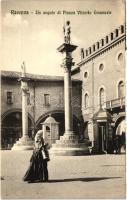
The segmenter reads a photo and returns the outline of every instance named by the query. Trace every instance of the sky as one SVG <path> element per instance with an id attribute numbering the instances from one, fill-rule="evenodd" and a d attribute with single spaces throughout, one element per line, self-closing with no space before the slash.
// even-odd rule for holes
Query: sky
<path id="1" fill-rule="evenodd" d="M 108 34 L 116 28 L 125 22 L 124 10 L 125 0 L 63 0 L 59 1 L 55 0 L 1 0 L 2 26 L 2 37 L 1 35 L 2 40 L 1 65 L 1 69 L 4 70 L 21 71 L 21 66 L 24 60 L 25 63 L 27 73 L 30 73 L 46 75 L 63 75 L 63 70 L 60 66 L 62 62 L 62 56 L 58 51 L 57 53 L 57 49 L 64 41 L 63 30 L 63 26 L 66 21 L 69 20 L 71 24 L 71 42 L 79 47 L 76 50 L 73 54 L 74 61 L 77 63 L 81 61 L 80 51 L 81 47 L 85 49 Z M 27 11 L 30 13 L 28 15 L 22 14 L 11 14 L 11 10 L 18 11 Z M 99 11 L 110 11 L 112 14 L 94 14 L 94 10 Z M 79 15 L 77 12 L 78 10 L 87 12 L 88 11 L 93 14 L 83 14 Z M 44 14 L 45 11 L 54 12 L 56 14 Z M 75 14 L 71 14 L 63 13 L 63 11 L 75 12 Z M 35 14 L 37 9 L 42 14 Z M 56 13 L 61 10 L 61 15 Z"/>

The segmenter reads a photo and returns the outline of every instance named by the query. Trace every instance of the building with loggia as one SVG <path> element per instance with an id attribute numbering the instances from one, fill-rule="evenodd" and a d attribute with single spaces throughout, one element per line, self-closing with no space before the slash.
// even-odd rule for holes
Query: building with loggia
<path id="1" fill-rule="evenodd" d="M 125 146 L 125 26 L 121 25 L 103 38 L 101 38 L 88 48 L 81 48 L 81 60 L 71 69 L 72 89 L 72 99 L 71 99 L 73 118 L 73 128 L 80 137 L 82 139 L 88 140 L 93 153 L 113 153 L 113 141 L 116 134 L 121 135 L 123 146 Z M 37 130 L 42 129 L 44 130 L 50 147 L 65 133 L 64 102 L 64 81 L 63 77 L 57 76 L 33 75 L 28 73 L 27 76 L 29 80 L 28 81 L 29 90 L 27 94 L 28 127 L 28 133 L 29 137 L 33 138 Z M 11 149 L 14 145 L 22 136 L 22 109 L 21 88 L 21 84 L 19 80 L 21 76 L 21 72 L 3 71 L 1 73 L 1 149 Z"/>

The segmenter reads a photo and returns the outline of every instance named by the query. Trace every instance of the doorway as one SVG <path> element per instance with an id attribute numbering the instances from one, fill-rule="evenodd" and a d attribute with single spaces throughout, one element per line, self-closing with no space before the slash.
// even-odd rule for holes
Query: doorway
<path id="1" fill-rule="evenodd" d="M 99 146 L 98 148 L 100 153 L 102 153 L 102 152 L 106 153 L 107 149 L 107 145 L 106 130 L 106 124 L 104 123 L 99 123 L 99 128 L 98 126 L 99 130 L 99 136 L 98 140 Z"/>

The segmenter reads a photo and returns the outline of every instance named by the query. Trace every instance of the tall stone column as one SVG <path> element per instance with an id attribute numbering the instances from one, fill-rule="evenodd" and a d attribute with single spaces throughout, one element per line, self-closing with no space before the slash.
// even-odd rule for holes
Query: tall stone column
<path id="1" fill-rule="evenodd" d="M 21 81 L 22 89 L 22 128 L 23 138 L 28 137 L 28 120 L 27 105 L 27 98 L 28 84 L 27 82 Z"/>
<path id="2" fill-rule="evenodd" d="M 28 119 L 27 102 L 27 98 L 28 94 L 27 94 L 29 90 L 28 85 L 28 79 L 25 74 L 25 73 L 26 72 L 22 73 L 22 76 L 20 80 L 21 82 L 22 98 L 22 138 L 18 139 L 20 140 L 16 142 L 12 148 L 12 150 L 29 150 L 33 149 L 33 143 L 32 139 L 28 136 Z"/>
<path id="3" fill-rule="evenodd" d="M 61 65 L 64 69 L 64 93 L 65 113 L 65 131 L 64 135 L 60 137 L 60 140 L 57 140 L 55 144 L 52 144 L 52 147 L 50 153 L 54 154 L 55 155 L 65 155 L 69 156 L 76 155 L 82 155 L 89 154 L 88 141 L 81 141 L 80 136 L 73 131 L 73 119 L 72 100 L 72 90 L 71 71 L 71 67 L 75 64 L 71 61 L 73 60 L 72 56 L 72 52 L 78 47 L 70 43 L 71 41 L 70 35 L 71 31 L 70 27 L 70 23 L 68 20 L 65 28 L 64 26 L 64 42 L 57 50 L 64 55 L 64 57 L 62 65 Z"/>
<path id="4" fill-rule="evenodd" d="M 64 73 L 64 95 L 65 99 L 64 97 L 65 101 L 65 134 L 72 134 L 73 127 L 73 123 L 72 108 L 71 102 L 72 96 L 72 90 L 71 75 L 70 67 L 69 69 L 66 67 L 65 66 Z"/>

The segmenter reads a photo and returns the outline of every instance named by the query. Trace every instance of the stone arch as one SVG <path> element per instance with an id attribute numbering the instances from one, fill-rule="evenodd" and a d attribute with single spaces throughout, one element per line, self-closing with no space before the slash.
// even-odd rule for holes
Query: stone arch
<path id="1" fill-rule="evenodd" d="M 41 123 L 50 115 L 58 122 L 60 123 L 60 136 L 63 135 L 65 130 L 64 131 L 65 126 L 64 128 L 65 124 L 64 117 L 64 111 L 62 110 L 55 110 L 47 112 L 40 116 L 36 122 L 36 130 L 42 129 Z M 73 129 L 77 131 L 76 132 L 80 133 L 78 132 L 80 132 L 81 123 L 82 123 L 80 119 L 78 119 L 74 114 L 73 116 Z"/>
<path id="2" fill-rule="evenodd" d="M 120 123 L 124 120 L 125 120 L 125 114 L 119 114 L 117 118 L 115 120 L 115 132 L 116 134 L 116 130 Z"/>
<path id="3" fill-rule="evenodd" d="M 16 141 L 19 140 L 20 137 L 22 137 L 22 110 L 20 109 L 11 109 L 3 113 L 3 114 L 1 118 L 2 123 L 1 124 L 1 145 L 3 149 L 11 149 L 11 148 Z M 32 132 L 34 125 L 34 121 L 31 115 L 29 113 L 28 118 L 28 134 L 31 138 L 32 136 Z"/>
<path id="4" fill-rule="evenodd" d="M 3 113 L 1 117 L 1 121 L 2 121 L 10 114 L 15 112 L 19 112 L 22 113 L 22 109 L 18 108 L 15 108 L 11 109 Z M 30 113 L 28 113 L 28 117 L 31 121 L 33 126 L 34 126 L 34 120 Z"/>
<path id="5" fill-rule="evenodd" d="M 123 152 L 125 152 L 126 146 L 126 127 L 125 116 L 119 116 L 121 117 L 117 118 L 115 125 L 115 138 L 117 134 L 117 137 L 118 135 L 120 139 L 120 143 L 122 151 Z"/>

